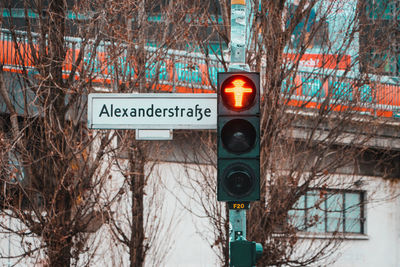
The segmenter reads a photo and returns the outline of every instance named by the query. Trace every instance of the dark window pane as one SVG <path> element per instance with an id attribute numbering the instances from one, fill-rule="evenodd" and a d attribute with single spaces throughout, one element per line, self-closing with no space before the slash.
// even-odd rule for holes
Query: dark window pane
<path id="1" fill-rule="evenodd" d="M 361 27 L 360 34 L 361 69 L 363 72 L 384 75 L 398 76 L 400 73 L 400 64 L 399 59 L 400 53 L 400 49 L 399 45 L 400 41 L 400 5 L 399 1 L 391 0 L 374 1 L 372 0 L 364 0 L 365 5 L 362 11 L 360 22 Z"/>

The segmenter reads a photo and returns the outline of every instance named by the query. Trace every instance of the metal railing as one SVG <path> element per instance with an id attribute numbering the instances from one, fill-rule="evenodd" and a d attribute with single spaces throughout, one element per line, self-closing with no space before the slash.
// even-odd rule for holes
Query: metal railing
<path id="1" fill-rule="evenodd" d="M 392 113 L 383 116 L 400 116 L 400 87 L 397 80 L 379 82 L 379 77 L 361 86 L 357 85 L 358 79 L 350 74 L 345 77 L 340 77 L 340 72 L 325 71 L 299 71 L 295 78 L 284 80 L 282 87 L 282 93 L 291 99 L 302 102 L 322 103 L 328 95 L 336 102 L 339 98 L 342 103 L 356 103 L 367 113 L 374 115 L 387 111 Z M 149 55 L 144 74 L 146 80 L 151 81 L 167 91 L 176 92 L 215 92 L 217 80 L 217 73 L 225 69 L 220 59 L 212 55 L 206 58 L 203 54 L 177 50 L 165 50 L 153 47 L 145 47 L 145 51 Z M 116 76 L 120 77 L 126 75 L 137 77 L 136 69 L 127 64 L 127 49 L 121 43 L 118 47 L 109 42 L 101 42 L 95 47 L 92 41 L 86 45 L 82 65 L 78 67 L 77 76 L 84 72 L 90 70 L 90 77 L 95 81 L 102 82 L 111 82 Z M 25 68 L 29 72 L 35 73 L 32 49 L 28 44 L 28 38 L 25 32 L 17 32 L 12 36 L 9 30 L 2 29 L 0 35 L 0 62 L 3 66 L 3 70 L 20 71 Z M 67 55 L 64 64 L 64 74 L 69 74 L 80 50 L 82 40 L 78 38 L 66 37 L 65 42 Z M 32 37 L 34 49 L 38 48 L 38 36 L 33 33 Z M 14 38 L 18 44 L 18 49 L 16 49 Z"/>
<path id="2" fill-rule="evenodd" d="M 189 53 L 185 51 L 173 50 L 164 50 L 161 48 L 145 47 L 145 52 L 149 55 L 145 68 L 145 76 L 146 80 L 155 80 L 158 84 L 165 85 L 169 85 L 173 91 L 179 88 L 185 88 L 189 92 L 191 88 L 195 91 L 200 90 L 215 90 L 217 72 L 224 71 L 224 67 L 219 62 L 215 56 L 210 56 L 206 59 L 201 53 Z M 85 47 L 85 53 L 83 57 L 83 61 L 79 67 L 76 75 L 80 75 L 85 70 L 90 73 L 92 79 L 98 81 L 104 81 L 111 80 L 117 76 L 120 77 L 128 75 L 131 77 L 137 76 L 136 69 L 131 64 L 136 60 L 131 60 L 127 63 L 127 50 L 123 44 L 113 44 L 109 42 L 101 42 L 94 47 L 93 42 L 89 42 Z M 32 50 L 40 49 L 39 48 L 38 37 L 35 33 L 32 36 L 33 49 L 28 45 L 28 37 L 25 32 L 16 32 L 13 36 L 8 30 L 2 29 L 0 35 L 0 62 L 5 70 L 17 71 L 25 68 L 34 71 L 35 67 Z M 68 37 L 65 39 L 66 57 L 63 67 L 65 74 L 69 74 L 78 56 L 82 39 Z M 14 46 L 18 42 L 18 49 Z"/>

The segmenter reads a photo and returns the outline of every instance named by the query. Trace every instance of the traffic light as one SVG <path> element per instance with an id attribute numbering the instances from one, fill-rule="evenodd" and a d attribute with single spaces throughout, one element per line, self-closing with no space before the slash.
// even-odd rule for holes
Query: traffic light
<path id="1" fill-rule="evenodd" d="M 260 149 L 260 80 L 259 73 L 243 72 L 227 72 L 223 73 L 218 73 L 218 120 L 217 124 L 218 144 L 218 182 L 217 195 L 218 201 L 235 202 L 243 202 L 259 200 L 260 196 L 260 163 L 259 159 Z"/>

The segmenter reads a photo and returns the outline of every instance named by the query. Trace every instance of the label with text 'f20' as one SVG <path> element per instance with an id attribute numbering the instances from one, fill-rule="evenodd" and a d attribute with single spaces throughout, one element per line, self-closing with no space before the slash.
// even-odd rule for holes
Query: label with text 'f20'
<path id="1" fill-rule="evenodd" d="M 89 94 L 88 101 L 88 127 L 92 129 L 216 129 L 217 113 L 217 105 L 216 94 L 167 94 L 136 94 L 102 93 Z"/>

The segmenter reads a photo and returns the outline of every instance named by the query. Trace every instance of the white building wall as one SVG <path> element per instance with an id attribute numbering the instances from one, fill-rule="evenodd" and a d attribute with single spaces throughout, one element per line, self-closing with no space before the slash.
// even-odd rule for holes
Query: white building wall
<path id="1" fill-rule="evenodd" d="M 163 218 L 158 223 L 164 225 L 154 233 L 152 226 L 147 235 L 156 235 L 158 239 L 157 242 L 159 247 L 150 248 L 149 253 L 146 257 L 146 267 L 201 267 L 218 266 L 217 261 L 217 257 L 210 246 L 211 240 L 205 240 L 203 236 L 208 234 L 203 232 L 209 228 L 207 219 L 193 215 L 189 210 L 194 211 L 198 216 L 203 214 L 201 209 L 197 204 L 195 195 L 190 191 L 188 183 L 188 176 L 182 164 L 170 163 L 161 163 L 155 167 L 149 180 L 145 192 L 145 222 L 147 216 L 154 217 L 154 205 L 156 205 L 158 211 L 156 220 Z M 96 255 L 90 266 L 129 266 L 129 260 L 126 247 L 115 242 L 109 231 L 108 225 L 105 225 L 96 233 L 97 239 L 101 244 L 96 251 Z M 126 221 L 127 216 L 129 216 L 129 194 L 128 197 L 116 205 L 113 210 L 115 213 L 113 218 L 118 218 L 122 221 Z M 122 183 L 122 176 L 116 175 L 111 187 L 115 188 L 109 191 L 117 191 Z M 158 258 L 163 252 L 167 252 L 161 263 Z M 189 171 L 189 176 L 195 175 L 196 171 Z M 156 191 L 156 199 L 153 198 L 153 191 Z M 152 204 L 153 208 L 147 208 Z"/>
<path id="2" fill-rule="evenodd" d="M 398 195 L 400 191 L 400 183 L 393 180 L 386 180 L 374 177 L 362 177 L 363 185 L 359 188 L 367 192 L 366 217 L 366 235 L 349 235 L 347 240 L 343 241 L 342 246 L 336 255 L 335 263 L 331 263 L 333 259 L 328 260 L 329 264 L 322 266 L 347 267 L 395 267 L 400 266 L 400 199 Z M 185 267 L 204 267 L 217 266 L 218 259 L 210 245 L 211 240 L 205 240 L 203 236 L 207 233 L 209 225 L 207 219 L 196 216 L 183 207 L 190 207 L 197 215 L 202 211 L 195 199 L 195 194 L 190 194 L 190 189 L 183 190 L 182 186 L 190 178 L 181 164 L 171 163 L 164 163 L 157 166 L 152 177 L 153 181 L 162 185 L 161 200 L 164 212 L 164 220 L 168 221 L 172 218 L 176 219 L 174 225 L 169 234 L 162 237 L 159 241 L 173 244 L 168 250 L 168 255 L 162 263 L 156 265 L 153 260 L 152 250 L 148 256 L 146 266 Z M 108 225 L 104 225 L 87 244 L 96 251 L 94 259 L 92 259 L 90 266 L 128 266 L 128 258 L 124 246 L 118 245 L 110 235 Z M 1 233 L 0 246 L 2 255 L 7 255 L 10 248 L 12 254 L 22 250 L 18 249 L 19 244 L 15 238 Z M 18 263 L 17 266 L 41 266 L 39 257 Z M 0 266 L 7 266 L 16 263 L 15 259 L 1 259 Z M 121 216 L 126 214 L 126 207 L 119 206 L 116 212 L 121 212 Z M 121 181 L 116 178 L 115 183 L 116 188 Z M 196 175 L 194 171 L 190 171 L 189 176 Z M 8 219 L 3 217 L 1 220 L 8 223 Z M 86 256 L 82 256 L 82 267 Z M 13 225 L 18 226 L 17 222 L 11 221 Z M 37 246 L 41 243 L 36 241 Z"/>
<path id="3" fill-rule="evenodd" d="M 374 267 L 378 266 L 387 267 L 396 267 L 400 266 L 400 198 L 398 197 L 400 193 L 400 181 L 388 180 L 375 177 L 365 177 L 363 189 L 367 191 L 366 218 L 366 235 L 357 237 L 344 241 L 341 249 L 338 254 L 338 260 L 331 266 L 340 267 Z"/>
<path id="4" fill-rule="evenodd" d="M 180 164 L 164 163 L 159 166 L 159 170 L 164 184 L 168 192 L 164 203 L 172 208 L 176 207 L 181 213 L 179 223 L 174 229 L 175 230 L 172 236 L 175 244 L 172 248 L 169 256 L 162 266 L 169 267 L 202 267 L 217 266 L 217 258 L 210 245 L 213 241 L 204 239 L 204 235 L 210 235 L 206 233 L 210 227 L 206 218 L 200 218 L 190 213 L 184 206 L 189 207 L 197 214 L 203 214 L 201 207 L 197 204 L 195 194 L 188 194 L 190 191 L 188 184 L 190 177 L 185 173 L 184 167 Z M 189 176 L 196 175 L 196 171 L 192 170 L 189 174 Z M 183 186 L 187 190 L 182 190 Z"/>
<path id="5" fill-rule="evenodd" d="M 387 267 L 400 267 L 400 181 L 375 177 L 357 176 L 341 176 L 344 180 L 348 179 L 355 180 L 362 180 L 361 186 L 350 188 L 366 191 L 366 196 L 365 215 L 366 219 L 365 226 L 365 235 L 356 235 L 348 234 L 342 243 L 338 252 L 334 254 L 336 258 L 331 258 L 326 261 L 326 266 L 341 267 L 374 267 L 378 266 Z M 198 233 L 202 229 L 198 226 L 207 225 L 207 221 L 192 215 L 188 211 L 183 211 L 181 223 L 176 228 L 177 235 L 175 237 L 175 246 L 165 264 L 165 266 L 194 266 L 198 267 L 207 266 L 216 266 L 216 258 L 208 243 L 201 239 Z M 200 211 L 199 207 L 196 208 L 196 203 L 187 195 L 181 192 L 182 188 L 176 184 L 176 178 L 181 181 L 187 178 L 182 165 L 166 163 L 161 165 L 160 168 L 163 178 L 167 179 L 167 184 L 178 198 L 180 202 L 186 203 L 194 209 Z M 175 206 L 174 196 L 169 195 L 165 204 Z"/>

